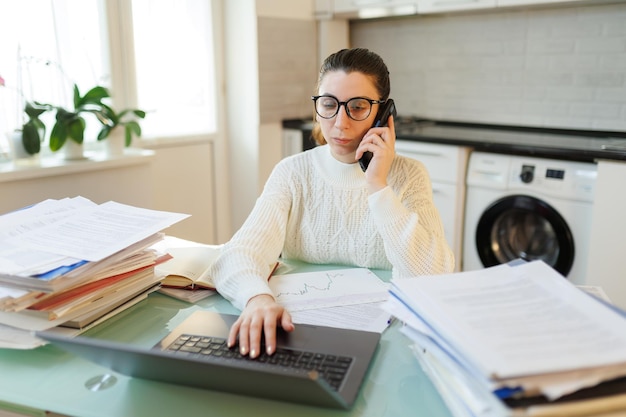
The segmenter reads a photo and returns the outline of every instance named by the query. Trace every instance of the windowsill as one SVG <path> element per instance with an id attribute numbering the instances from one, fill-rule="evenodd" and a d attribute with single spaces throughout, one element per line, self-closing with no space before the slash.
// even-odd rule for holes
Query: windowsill
<path id="1" fill-rule="evenodd" d="M 145 138 L 139 138 L 141 148 L 154 149 L 195 145 L 215 142 L 216 134 L 212 132 L 211 134 L 181 135 L 173 137 Z"/>
<path id="2" fill-rule="evenodd" d="M 136 148 L 128 148 L 124 150 L 124 154 L 119 156 L 110 156 L 102 151 L 85 151 L 85 158 L 78 160 L 65 160 L 62 153 L 58 155 L 36 156 L 31 159 L 26 159 L 0 163 L 0 182 L 4 182 L 77 173 L 100 170 L 147 163 L 152 160 L 155 152 L 151 150 L 140 149 Z"/>

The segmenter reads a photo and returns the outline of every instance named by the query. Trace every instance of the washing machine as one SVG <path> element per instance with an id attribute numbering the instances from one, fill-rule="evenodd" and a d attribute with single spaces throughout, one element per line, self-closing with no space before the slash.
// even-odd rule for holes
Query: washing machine
<path id="1" fill-rule="evenodd" d="M 584 285 L 590 237 L 594 190 L 597 174 L 597 167 L 595 163 L 558 160 L 478 152 L 473 152 L 470 156 L 466 179 L 466 200 L 463 245 L 463 270 L 474 270 L 505 263 L 513 259 L 542 260 L 577 285 Z"/>

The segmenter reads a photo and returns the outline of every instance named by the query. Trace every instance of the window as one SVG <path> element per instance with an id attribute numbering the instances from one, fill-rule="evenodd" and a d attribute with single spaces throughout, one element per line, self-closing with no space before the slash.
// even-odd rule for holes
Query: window
<path id="1" fill-rule="evenodd" d="M 103 82 L 106 72 L 103 57 L 106 56 L 102 47 L 99 13 L 100 0 L 23 0 L 4 8 L 0 14 L 0 37 L 2 44 L 0 51 L 0 75 L 4 81 L 4 87 L 0 87 L 0 140 L 0 148 L 6 151 L 6 134 L 21 126 L 24 100 L 43 102 L 67 106 L 71 104 L 74 82 L 82 90 Z"/>
<path id="2" fill-rule="evenodd" d="M 6 134 L 21 126 L 24 99 L 72 107 L 72 84 L 76 83 L 82 93 L 96 85 L 111 87 L 116 106 L 141 108 L 149 112 L 142 124 L 144 140 L 155 137 L 205 134 L 216 132 L 216 97 L 213 47 L 211 2 L 200 0 L 133 0 L 132 4 L 123 0 L 22 0 L 4 8 L 0 14 L 0 72 L 4 85 L 0 87 L 0 156 L 7 151 Z M 98 127 L 87 122 L 85 142 L 95 141 Z M 129 56 L 112 53 L 112 51 L 135 52 Z M 53 121 L 44 118 L 49 132 Z M 116 28 L 116 33 L 107 34 L 107 28 Z M 119 80 L 112 77 L 112 72 L 119 74 Z M 132 13 L 133 19 L 126 19 Z"/>
<path id="3" fill-rule="evenodd" d="M 212 132 L 216 131 L 214 66 L 213 41 L 211 18 L 211 3 L 204 0 L 133 0 L 132 7 L 136 70 L 137 76 L 137 103 L 140 108 L 151 111 L 152 115 L 143 125 L 145 137 L 158 136 L 185 135 Z"/>

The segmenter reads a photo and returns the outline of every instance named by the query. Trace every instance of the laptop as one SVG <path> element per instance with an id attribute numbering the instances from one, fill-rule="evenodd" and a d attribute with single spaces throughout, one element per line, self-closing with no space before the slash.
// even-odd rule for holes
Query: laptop
<path id="1" fill-rule="evenodd" d="M 45 332 L 36 332 L 38 336 L 65 350 L 127 376 L 265 398 L 331 408 L 350 409 L 354 403 L 379 344 L 380 333 L 301 324 L 297 324 L 293 332 L 278 331 L 276 353 L 270 356 L 263 354 L 254 359 L 240 356 L 237 350 L 221 346 L 227 338 L 229 329 L 238 316 L 200 310 L 193 313 L 151 349 L 82 336 L 71 337 Z"/>

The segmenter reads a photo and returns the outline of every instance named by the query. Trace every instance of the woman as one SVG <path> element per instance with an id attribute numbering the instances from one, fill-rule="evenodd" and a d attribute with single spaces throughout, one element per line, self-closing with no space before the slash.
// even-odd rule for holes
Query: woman
<path id="1" fill-rule="evenodd" d="M 313 97 L 323 144 L 311 150 L 284 159 L 275 167 L 251 213 L 241 228 L 225 246 L 222 254 L 213 267 L 211 273 L 218 291 L 243 312 L 231 329 L 228 343 L 231 347 L 238 341 L 240 352 L 253 358 L 260 354 L 261 339 L 264 334 L 267 353 L 274 353 L 277 325 L 290 332 L 294 329 L 290 314 L 276 302 L 267 283 L 270 265 L 281 255 L 286 259 L 298 259 L 309 263 L 342 264 L 368 268 L 392 269 L 392 277 L 409 277 L 419 275 L 451 272 L 454 267 L 454 258 L 445 238 L 439 214 L 433 204 L 430 178 L 421 162 L 395 155 L 395 137 L 393 116 L 388 118 L 388 127 L 372 127 L 379 107 L 390 97 L 390 82 L 387 67 L 378 55 L 366 49 L 343 49 L 329 56 L 322 65 L 318 85 L 318 95 Z M 373 155 L 365 173 L 357 162 L 366 150 Z"/>

